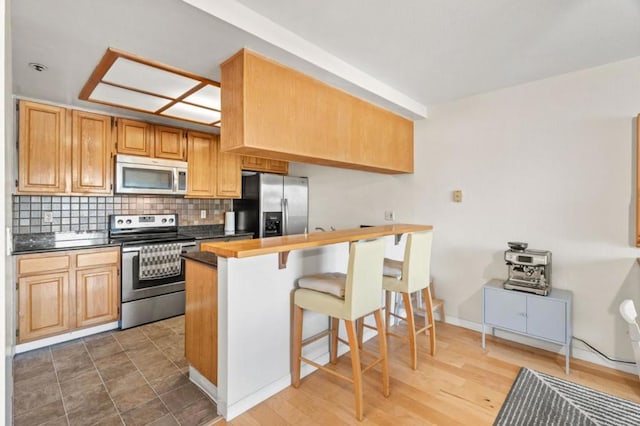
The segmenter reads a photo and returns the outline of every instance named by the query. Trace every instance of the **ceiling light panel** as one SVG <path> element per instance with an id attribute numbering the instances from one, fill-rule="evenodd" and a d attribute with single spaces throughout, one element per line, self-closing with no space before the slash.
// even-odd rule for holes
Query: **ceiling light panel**
<path id="1" fill-rule="evenodd" d="M 103 81 L 130 88 L 172 98 L 177 98 L 197 85 L 201 82 L 181 75 L 143 64 L 125 58 L 119 57 L 102 79 Z"/>
<path id="2" fill-rule="evenodd" d="M 184 99 L 185 102 L 187 102 L 198 105 L 219 110 L 221 109 L 221 92 L 219 87 L 212 85 L 207 85 Z"/>
<path id="3" fill-rule="evenodd" d="M 107 84 L 99 83 L 89 97 L 89 101 L 95 101 L 123 107 L 146 111 L 152 113 L 165 106 L 171 102 L 171 100 L 145 94 L 113 86 Z"/>
<path id="4" fill-rule="evenodd" d="M 221 119 L 221 113 L 213 110 L 199 107 L 184 103 L 178 102 L 160 113 L 163 115 L 198 122 L 200 123 L 211 124 Z"/>

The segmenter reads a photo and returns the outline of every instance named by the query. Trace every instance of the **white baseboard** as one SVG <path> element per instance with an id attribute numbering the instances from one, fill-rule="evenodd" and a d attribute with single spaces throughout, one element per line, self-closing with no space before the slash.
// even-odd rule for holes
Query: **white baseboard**
<path id="1" fill-rule="evenodd" d="M 119 328 L 119 322 L 113 322 L 93 327 L 76 330 L 66 333 L 25 343 L 19 344 L 15 346 L 15 353 L 17 354 L 52 345 L 64 342 L 115 329 Z"/>
<path id="2" fill-rule="evenodd" d="M 218 398 L 217 391 L 217 387 L 212 383 L 205 377 L 196 369 L 190 365 L 189 368 L 189 380 L 193 383 L 212 399 L 213 401 L 217 402 Z"/>
<path id="3" fill-rule="evenodd" d="M 571 359 L 578 359 L 621 371 L 636 375 L 638 372 L 635 365 L 617 363 L 612 362 L 589 350 L 575 346 L 576 341 L 572 342 Z M 560 354 L 564 354 L 563 346 L 556 344 L 501 330 L 496 329 L 495 334 L 497 337 Z M 445 323 L 458 326 L 480 332 L 482 331 L 482 324 L 447 315 Z M 481 345 L 481 340 L 479 340 L 477 345 Z"/>

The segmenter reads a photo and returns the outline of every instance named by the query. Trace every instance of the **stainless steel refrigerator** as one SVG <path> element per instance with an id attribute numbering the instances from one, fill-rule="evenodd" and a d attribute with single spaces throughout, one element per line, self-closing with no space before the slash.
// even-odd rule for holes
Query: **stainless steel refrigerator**
<path id="1" fill-rule="evenodd" d="M 308 177 L 296 177 L 265 173 L 245 173 L 242 178 L 242 199 L 233 202 L 237 230 L 253 232 L 255 237 L 261 238 L 275 236 L 307 233 L 308 223 Z"/>

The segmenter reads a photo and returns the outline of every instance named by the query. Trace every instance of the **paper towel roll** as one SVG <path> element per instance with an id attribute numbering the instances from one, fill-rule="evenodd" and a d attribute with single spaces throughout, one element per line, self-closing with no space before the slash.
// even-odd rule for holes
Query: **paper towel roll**
<path id="1" fill-rule="evenodd" d="M 231 212 L 226 212 L 225 215 L 225 222 L 224 231 L 226 234 L 230 234 L 235 233 L 235 214 L 232 210 Z"/>

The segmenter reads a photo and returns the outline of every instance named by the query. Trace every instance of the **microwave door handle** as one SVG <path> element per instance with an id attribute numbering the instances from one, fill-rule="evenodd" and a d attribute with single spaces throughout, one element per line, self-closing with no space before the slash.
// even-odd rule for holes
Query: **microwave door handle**
<path id="1" fill-rule="evenodd" d="M 175 168 L 173 170 L 173 189 L 172 189 L 174 193 L 177 193 L 178 189 L 178 181 L 179 177 L 178 170 L 179 169 Z"/>

